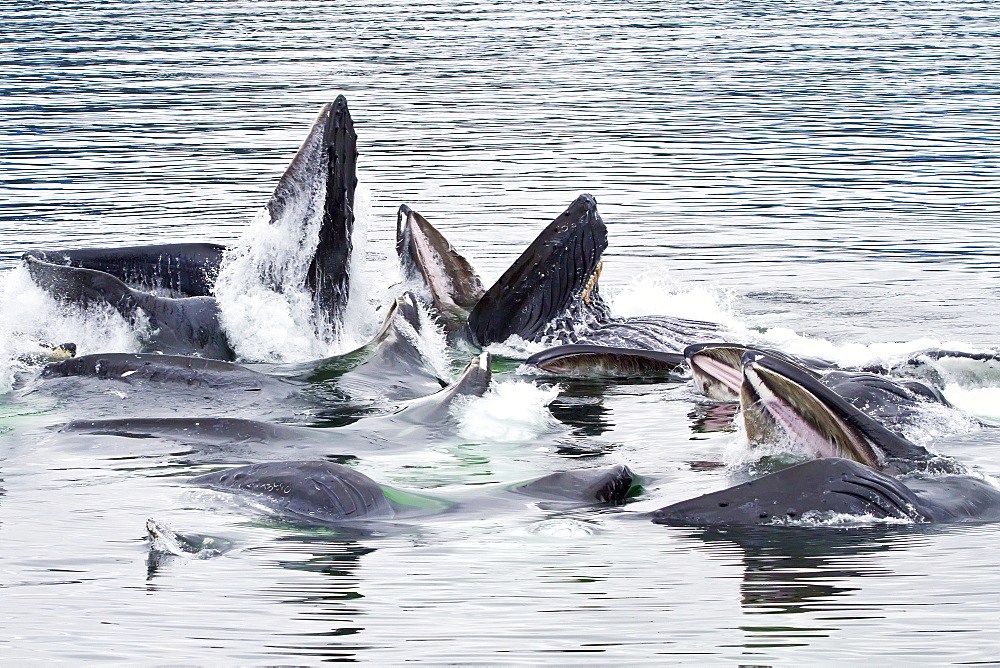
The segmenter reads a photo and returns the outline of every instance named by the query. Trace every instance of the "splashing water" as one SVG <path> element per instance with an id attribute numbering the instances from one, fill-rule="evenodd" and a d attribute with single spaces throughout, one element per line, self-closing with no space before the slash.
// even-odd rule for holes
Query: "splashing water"
<path id="1" fill-rule="evenodd" d="M 323 218 L 327 170 L 319 168 L 322 151 L 311 145 L 319 142 L 319 136 L 311 135 L 300 150 L 299 158 L 308 163 L 295 174 L 285 174 L 291 186 L 283 206 L 279 207 L 274 217 L 269 206 L 263 207 L 237 242 L 225 253 L 214 290 L 221 310 L 221 319 L 234 350 L 243 359 L 269 361 L 297 360 L 321 356 L 330 343 L 324 339 L 325 332 L 317 332 L 313 320 L 313 298 L 306 286 L 308 269 L 319 242 L 319 232 Z"/>
<path id="2" fill-rule="evenodd" d="M 517 335 L 513 335 L 504 341 L 490 345 L 486 348 L 493 356 L 505 357 L 515 359 L 522 359 L 548 348 L 554 343 L 538 342 L 531 342 L 524 339 Z"/>
<path id="3" fill-rule="evenodd" d="M 573 539 L 593 536 L 598 532 L 593 524 L 570 518 L 554 518 L 537 522 L 528 527 L 525 531 L 529 534 L 560 539 Z"/>
<path id="4" fill-rule="evenodd" d="M 716 322 L 729 330 L 729 340 L 776 348 L 795 356 L 821 358 L 845 367 L 860 367 L 880 365 L 889 368 L 896 366 L 926 350 L 941 349 L 975 353 L 983 351 L 963 341 L 942 341 L 931 336 L 905 341 L 864 343 L 858 342 L 839 342 L 802 334 L 786 327 L 770 327 L 763 330 L 750 324 L 734 310 L 735 292 L 729 289 L 699 285 L 690 287 L 673 280 L 666 269 L 658 269 L 639 274 L 624 287 L 610 292 L 608 301 L 614 315 L 621 317 L 648 315 L 663 315 Z M 932 361 L 936 370 L 945 380 L 959 383 L 965 386 L 1000 386 L 1000 364 L 955 358 Z"/>
<path id="5" fill-rule="evenodd" d="M 484 396 L 457 402 L 453 412 L 459 424 L 458 433 L 462 438 L 472 441 L 508 443 L 530 441 L 545 433 L 551 433 L 560 427 L 546 406 L 556 399 L 561 389 L 557 386 L 541 387 L 522 381 L 506 381 L 494 384 Z"/>
<path id="6" fill-rule="evenodd" d="M 613 314 L 619 317 L 632 317 L 648 315 L 660 315 L 719 323 L 728 328 L 740 328 L 744 327 L 733 314 L 734 293 L 730 290 L 701 286 L 686 286 L 675 281 L 669 275 L 669 270 L 662 268 L 644 272 L 636 276 L 624 287 L 610 291 L 607 300 Z"/>
<path id="7" fill-rule="evenodd" d="M 980 418 L 1000 423 L 1000 387 L 980 387 L 966 388 L 956 384 L 948 384 L 943 391 L 946 398 L 957 407 Z"/>
<path id="8" fill-rule="evenodd" d="M 318 327 L 314 315 L 314 298 L 307 286 L 307 273 L 318 243 L 318 237 L 323 215 L 325 176 L 309 184 L 301 184 L 303 192 L 282 209 L 278 218 L 273 220 L 267 206 L 261 210 L 237 243 L 225 254 L 214 291 L 219 302 L 222 323 L 232 346 L 241 359 L 249 361 L 295 362 L 343 353 L 360 345 L 373 332 L 374 320 L 368 297 L 379 282 L 362 280 L 370 206 L 366 189 L 357 188 L 352 253 L 348 272 L 354 277 L 341 331 L 337 333 Z"/>
<path id="9" fill-rule="evenodd" d="M 831 512 L 809 511 L 796 518 L 780 517 L 773 518 L 769 524 L 773 526 L 787 526 L 816 528 L 821 527 L 831 527 L 848 528 L 883 525 L 910 525 L 915 524 L 914 520 L 906 518 L 890 517 L 877 517 L 873 515 L 853 515 Z"/>
<path id="10" fill-rule="evenodd" d="M 439 378 L 449 378 L 451 374 L 451 362 L 446 334 L 441 326 L 436 323 L 427 306 L 418 300 L 417 304 L 420 323 L 420 333 L 415 335 L 414 343 L 426 363 Z"/>
<path id="11" fill-rule="evenodd" d="M 13 387 L 18 373 L 45 361 L 48 346 L 69 342 L 76 343 L 78 354 L 105 352 L 134 352 L 139 350 L 142 335 L 149 328 L 140 320 L 135 329 L 109 306 L 97 306 L 85 309 L 61 305 L 34 284 L 25 266 L 20 266 L 0 276 L 0 370 L 0 393 L 9 392 Z"/>

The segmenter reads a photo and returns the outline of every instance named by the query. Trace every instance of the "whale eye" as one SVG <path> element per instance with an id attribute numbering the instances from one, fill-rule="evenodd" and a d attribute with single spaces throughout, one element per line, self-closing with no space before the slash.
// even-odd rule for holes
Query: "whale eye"
<path id="1" fill-rule="evenodd" d="M 724 508 L 729 506 L 728 502 L 720 502 L 719 505 L 719 507 Z"/>
<path id="2" fill-rule="evenodd" d="M 768 514 L 766 513 L 761 513 L 759 516 L 760 519 L 766 519 L 768 516 Z"/>

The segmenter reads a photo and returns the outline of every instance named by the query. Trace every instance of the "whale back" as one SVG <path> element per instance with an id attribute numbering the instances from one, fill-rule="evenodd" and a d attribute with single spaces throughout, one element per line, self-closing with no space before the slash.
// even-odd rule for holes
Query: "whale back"
<path id="1" fill-rule="evenodd" d="M 280 517 L 312 524 L 338 523 L 347 520 L 390 518 L 394 515 L 393 508 L 379 485 L 366 475 L 345 466 L 325 461 L 291 461 L 249 465 L 196 477 L 190 480 L 191 484 L 219 491 L 243 495 L 263 504 Z"/>

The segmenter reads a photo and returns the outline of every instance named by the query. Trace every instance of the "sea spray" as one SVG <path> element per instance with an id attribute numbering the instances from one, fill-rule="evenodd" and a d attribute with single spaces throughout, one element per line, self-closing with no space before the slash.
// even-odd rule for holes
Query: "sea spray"
<path id="1" fill-rule="evenodd" d="M 504 381 L 495 383 L 483 397 L 470 398 L 457 404 L 453 411 L 458 423 L 458 434 L 465 439 L 477 442 L 499 442 L 503 443 L 531 441 L 541 435 L 558 430 L 560 426 L 547 407 L 558 395 L 561 389 L 557 386 L 539 386 L 523 381 Z"/>
<path id="2" fill-rule="evenodd" d="M 993 422 L 1000 423 L 1000 386 L 984 387 L 963 387 L 957 383 L 946 385 L 942 393 L 954 405 L 972 415 Z"/>
<path id="3" fill-rule="evenodd" d="M 618 317 L 632 317 L 648 315 L 658 315 L 715 322 L 727 327 L 735 327 L 740 324 L 733 314 L 734 293 L 729 290 L 701 285 L 687 286 L 672 280 L 665 270 L 654 270 L 638 274 L 624 287 L 608 291 L 607 300 L 613 314 Z"/>
<path id="4" fill-rule="evenodd" d="M 103 352 L 135 352 L 140 350 L 141 341 L 148 327 L 140 317 L 133 327 L 108 305 L 97 305 L 85 308 L 58 303 L 46 292 L 34 284 L 26 268 L 22 265 L 0 275 L 0 394 L 12 389 L 18 373 L 33 365 L 33 360 L 44 361 L 47 346 L 70 342 L 75 343 L 79 355 Z"/>
<path id="5" fill-rule="evenodd" d="M 373 315 L 368 296 L 372 294 L 372 281 L 365 281 L 363 268 L 366 252 L 365 240 L 369 218 L 368 191 L 359 187 L 349 272 L 353 278 L 342 328 L 337 331 L 320 325 L 315 315 L 315 300 L 307 284 L 308 271 L 317 247 L 322 222 L 326 183 L 325 170 L 316 165 L 306 165 L 302 172 L 312 175 L 311 181 L 300 178 L 287 193 L 275 217 L 267 206 L 259 212 L 240 239 L 225 253 L 214 292 L 219 302 L 222 322 L 231 344 L 240 359 L 251 361 L 301 361 L 343 353 L 361 345 L 372 332 Z M 311 153 L 305 144 L 302 150 L 308 160 L 317 160 L 322 152 Z"/>
<path id="6" fill-rule="evenodd" d="M 257 214 L 239 240 L 225 253 L 214 291 L 219 302 L 222 323 L 232 346 L 241 359 L 259 361 L 297 361 L 325 356 L 332 343 L 315 327 L 313 317 L 314 299 L 307 285 L 307 273 L 318 243 L 318 236 L 323 217 L 326 171 L 317 165 L 308 165 L 308 170 L 318 175 L 310 181 L 297 183 L 298 188 L 287 196 L 276 217 L 272 217 L 271 207 L 265 206 Z M 320 151 L 307 152 L 308 145 L 301 148 L 307 158 L 318 159 Z"/>

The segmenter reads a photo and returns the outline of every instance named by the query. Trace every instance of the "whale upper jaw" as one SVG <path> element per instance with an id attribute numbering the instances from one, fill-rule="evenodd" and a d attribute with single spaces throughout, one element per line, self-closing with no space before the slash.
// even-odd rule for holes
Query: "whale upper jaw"
<path id="1" fill-rule="evenodd" d="M 815 457 L 845 457 L 877 469 L 885 468 L 889 463 L 901 470 L 935 459 L 928 450 L 911 442 L 865 412 L 861 411 L 843 396 L 822 381 L 822 375 L 792 362 L 757 351 L 748 351 L 742 358 L 743 382 L 741 386 L 740 401 L 748 438 L 752 442 L 774 440 L 778 438 L 789 439 Z"/>
<path id="2" fill-rule="evenodd" d="M 722 401 L 738 401 L 743 380 L 742 375 L 742 357 L 748 347 L 737 344 L 720 344 L 713 343 L 690 345 L 683 351 L 690 369 L 695 388 L 698 392 L 712 399 Z"/>
<path id="3" fill-rule="evenodd" d="M 577 323 L 606 320 L 611 315 L 598 294 L 597 283 L 602 255 L 607 246 L 607 230 L 598 212 L 595 199 L 590 194 L 582 194 L 539 235 L 477 303 L 470 313 L 464 336 L 471 342 L 482 347 L 505 341 L 515 335 L 527 341 L 539 340 L 555 331 L 569 331 Z"/>
<path id="4" fill-rule="evenodd" d="M 354 223 L 357 156 L 357 137 L 345 96 L 339 95 L 332 103 L 324 104 L 303 143 L 279 180 L 266 206 L 270 224 L 288 229 L 289 234 L 306 235 L 309 242 L 316 244 L 305 275 L 305 284 L 313 295 L 315 323 L 318 331 L 330 330 L 335 334 L 339 332 L 350 292 L 350 264 Z M 302 287 L 298 285 L 282 285 L 288 278 L 276 274 L 273 278 L 278 284 L 273 287 L 278 290 Z"/>
<path id="5" fill-rule="evenodd" d="M 687 346 L 684 351 L 697 390 L 712 399 L 723 401 L 738 401 L 743 380 L 743 355 L 749 351 L 755 351 L 796 365 L 811 372 L 821 372 L 838 368 L 834 363 L 822 359 L 814 358 L 795 357 L 771 348 L 728 342 L 706 342 Z"/>

